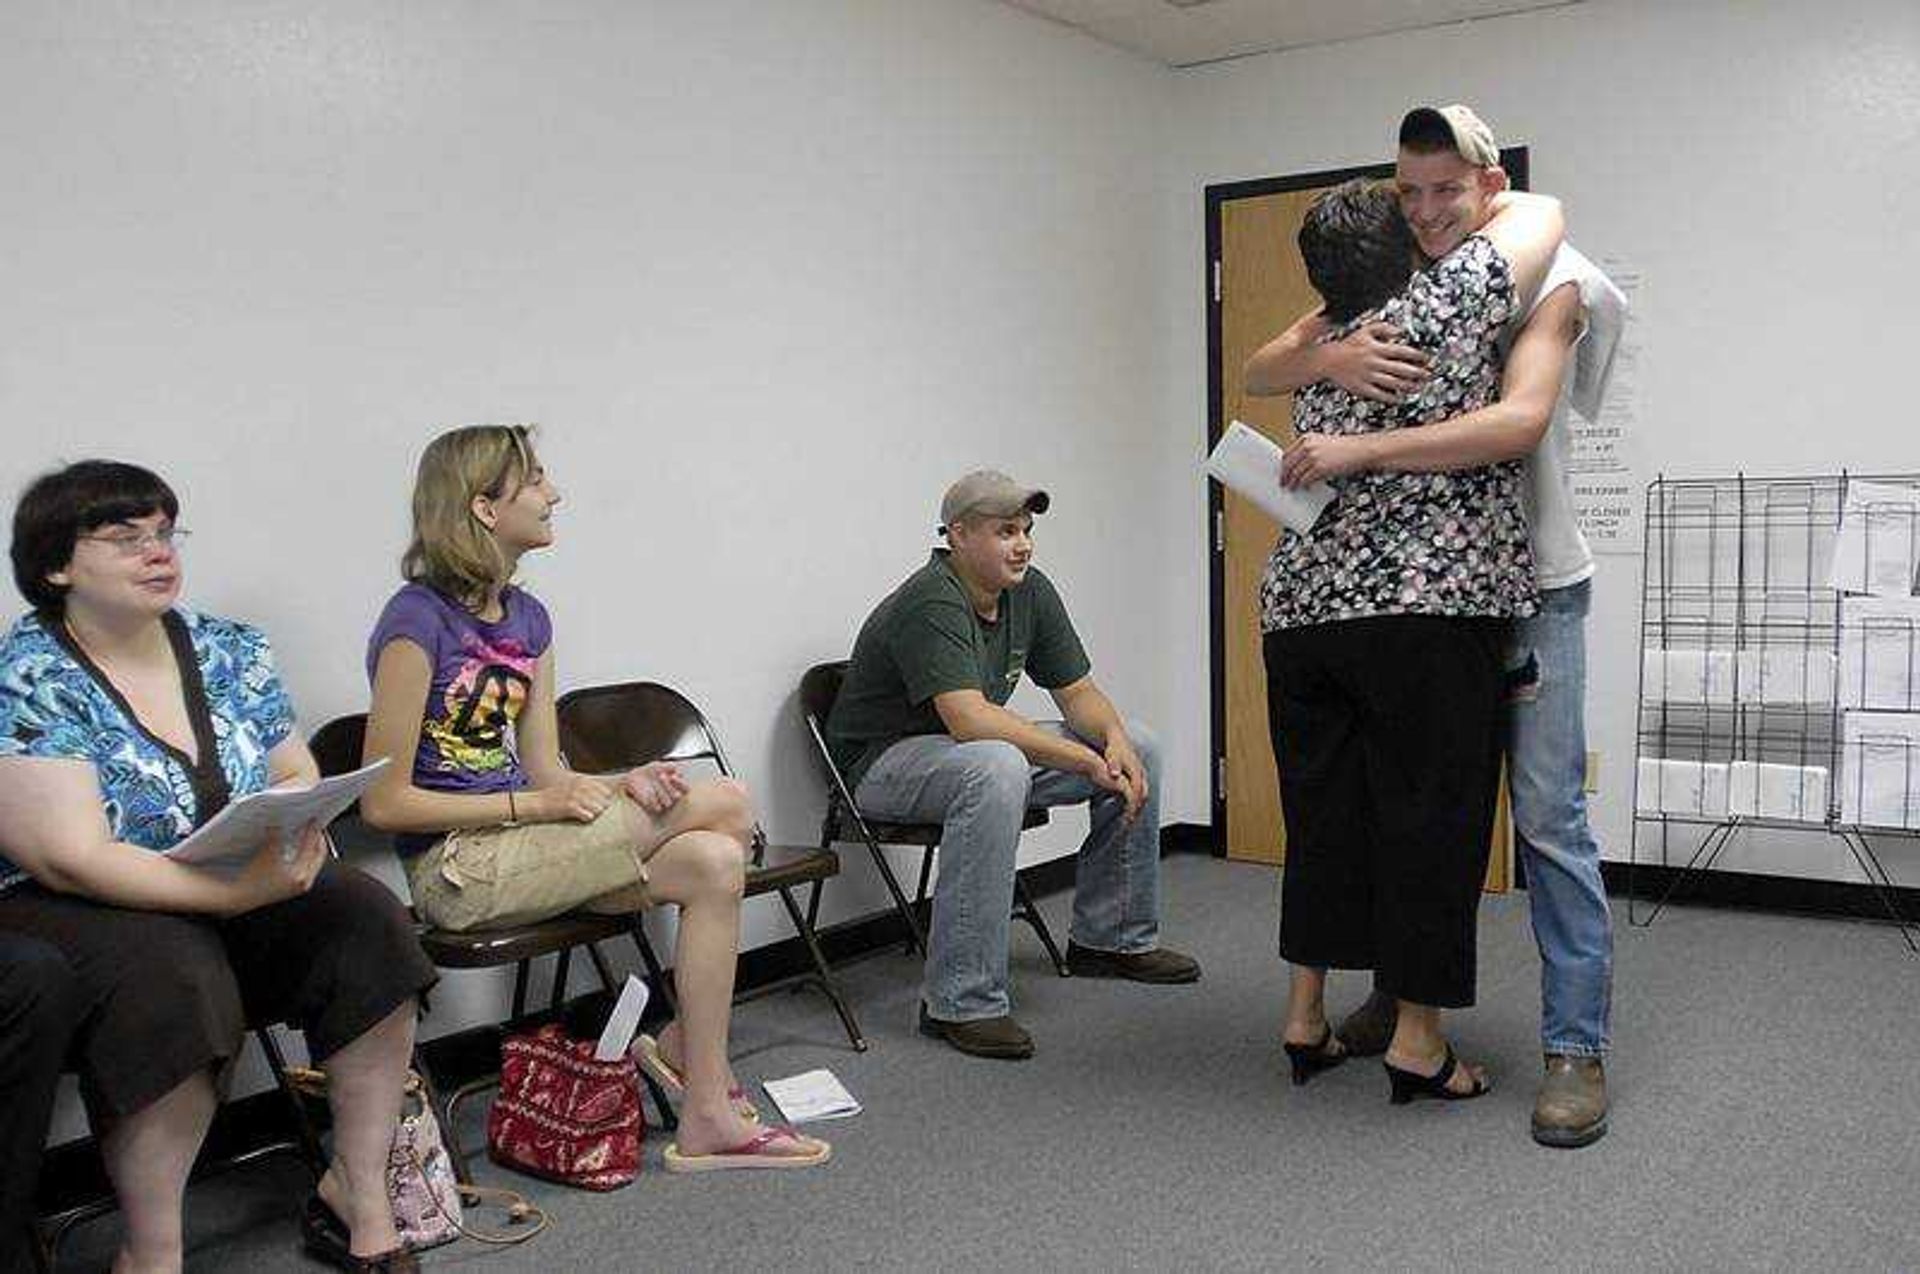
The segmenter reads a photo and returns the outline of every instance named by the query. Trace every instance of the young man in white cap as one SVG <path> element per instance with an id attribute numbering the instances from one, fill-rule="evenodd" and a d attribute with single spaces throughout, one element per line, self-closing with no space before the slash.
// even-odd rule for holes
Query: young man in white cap
<path id="1" fill-rule="evenodd" d="M 1016 851 L 1028 807 L 1090 802 L 1091 829 L 1079 852 L 1067 964 L 1074 974 L 1159 983 L 1193 982 L 1201 973 L 1194 959 L 1159 946 L 1159 758 L 1154 738 L 1137 722 L 1125 721 L 1091 677 L 1089 661 L 1054 585 L 1031 563 L 1033 515 L 1047 511 L 1050 496 L 995 471 L 976 471 L 952 484 L 939 511 L 946 545 L 878 605 L 861 629 L 826 733 L 861 810 L 873 818 L 943 824 L 920 1021 L 920 1030 L 972 1055 L 1011 1059 L 1031 1057 L 1034 1041 L 1010 1014 L 1008 950 Z M 1038 723 L 1004 707 L 1024 674 L 1049 691 L 1064 720 Z"/>
<path id="2" fill-rule="evenodd" d="M 1537 1142 L 1563 1148 L 1585 1146 L 1605 1134 L 1608 1108 L 1603 1062 L 1609 1047 L 1612 935 L 1598 847 L 1588 823 L 1585 796 L 1585 625 L 1595 562 L 1574 515 L 1569 477 L 1569 408 L 1596 419 L 1624 316 L 1625 299 L 1596 266 L 1563 244 L 1535 302 L 1512 329 L 1499 404 L 1426 427 L 1353 437 L 1314 434 L 1288 453 L 1281 478 L 1287 486 L 1363 471 L 1432 473 L 1522 457 L 1526 459 L 1525 499 L 1542 600 L 1540 614 L 1517 624 L 1511 661 L 1516 681 L 1509 752 L 1513 814 L 1538 948 L 1542 958 L 1542 1034 L 1545 1068 L 1530 1127 Z M 1495 197 L 1509 185 L 1491 129 L 1468 107 L 1457 105 L 1410 110 L 1401 123 L 1395 178 L 1403 211 L 1426 260 L 1441 259 L 1487 223 Z M 1418 390 L 1426 378 L 1425 357 L 1384 324 L 1369 325 L 1338 341 L 1324 341 L 1330 327 L 1316 314 L 1306 316 L 1250 359 L 1245 376 L 1250 394 L 1283 393 L 1323 379 L 1375 401 L 1392 402 Z M 1395 1003 L 1377 990 L 1339 1028 L 1350 1052 L 1378 1052 L 1392 1033 Z"/>

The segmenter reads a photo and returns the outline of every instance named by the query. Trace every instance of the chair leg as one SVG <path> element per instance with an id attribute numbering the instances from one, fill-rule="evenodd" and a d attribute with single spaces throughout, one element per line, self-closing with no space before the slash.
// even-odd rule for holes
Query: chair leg
<path id="1" fill-rule="evenodd" d="M 914 913 L 917 918 L 921 906 L 926 902 L 931 883 L 935 852 L 933 848 L 927 848 L 922 855 L 914 901 Z M 908 949 L 910 953 L 914 949 L 910 942 Z"/>
<path id="2" fill-rule="evenodd" d="M 416 1042 L 412 1052 L 411 1067 L 421 1080 L 423 1100 L 441 1126 L 443 1139 L 456 1181 L 463 1185 L 474 1184 L 452 1124 L 452 1114 L 440 1095 L 424 1055 Z"/>
<path id="3" fill-rule="evenodd" d="M 867 1045 L 850 1008 L 844 1000 L 817 940 L 817 935 L 809 918 L 801 909 L 790 888 L 782 887 L 777 891 L 797 931 L 808 950 L 817 971 L 817 980 L 836 1011 L 852 1046 L 857 1053 L 866 1051 Z M 814 889 L 817 897 L 818 881 Z"/>
<path id="4" fill-rule="evenodd" d="M 901 887 L 877 840 L 867 835 L 864 840 L 880 876 L 909 930 L 908 952 L 926 953 L 928 949 L 926 933 L 919 920 L 916 909 L 908 900 Z"/>
<path id="5" fill-rule="evenodd" d="M 510 1021 L 518 1021 L 525 1016 L 528 990 L 530 963 L 530 959 L 522 959 L 516 966 Z"/>
<path id="6" fill-rule="evenodd" d="M 617 992 L 619 985 L 614 978 L 609 964 L 605 956 L 596 943 L 586 943 L 586 950 L 604 989 L 610 993 Z"/>
<path id="7" fill-rule="evenodd" d="M 262 1026 L 253 1032 L 260 1044 L 276 1086 L 287 1102 L 294 1119 L 297 1142 L 302 1157 L 317 1183 L 327 1170 L 327 1159 L 318 1136 L 308 1115 L 303 1099 L 287 1081 L 285 1058 L 269 1027 Z"/>
<path id="8" fill-rule="evenodd" d="M 572 948 L 563 948 L 557 953 L 549 1004 L 550 1011 L 558 1012 L 564 1004 L 571 966 Z"/>
<path id="9" fill-rule="evenodd" d="M 1064 978 L 1071 976 L 1043 914 L 1039 909 L 1026 883 L 1016 872 L 1015 877 L 1016 901 L 1014 916 L 1028 923 L 1045 949 L 1059 976 Z"/>

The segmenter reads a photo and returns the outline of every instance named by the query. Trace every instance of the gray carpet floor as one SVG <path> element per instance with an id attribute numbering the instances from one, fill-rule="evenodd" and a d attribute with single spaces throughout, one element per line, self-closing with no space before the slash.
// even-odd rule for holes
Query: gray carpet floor
<path id="1" fill-rule="evenodd" d="M 427 1255 L 428 1268 L 473 1271 L 683 1269 L 1679 1269 L 1883 1270 L 1920 1268 L 1920 1002 L 1916 960 L 1889 927 L 1765 914 L 1676 907 L 1650 928 L 1631 928 L 1618 901 L 1613 1120 L 1608 1137 L 1576 1153 L 1537 1148 L 1527 1136 L 1537 1056 L 1538 977 L 1523 895 L 1488 900 L 1482 912 L 1480 1005 L 1452 1021 L 1459 1051 L 1491 1066 L 1497 1091 L 1476 1103 L 1391 1108 L 1378 1062 L 1355 1062 L 1292 1089 L 1276 1042 L 1284 975 L 1275 955 L 1276 875 L 1265 869 L 1192 856 L 1166 860 L 1166 939 L 1204 961 L 1204 981 L 1182 989 L 1056 978 L 1025 928 L 1015 929 L 1016 1010 L 1038 1038 L 1039 1056 L 1025 1064 L 971 1060 L 913 1032 L 917 964 L 892 952 L 849 965 L 844 978 L 873 1046 L 854 1055 L 817 995 L 776 995 L 741 1007 L 736 1020 L 737 1069 L 746 1081 L 830 1066 L 867 1107 L 860 1117 L 818 1127 L 836 1145 L 833 1162 L 813 1172 L 669 1176 L 658 1167 L 665 1136 L 650 1136 L 642 1178 L 617 1194 L 593 1195 L 514 1178 L 487 1164 L 480 1175 L 527 1191 L 552 1213 L 553 1228 L 524 1247 L 492 1252 L 468 1241 Z M 284 1160 L 196 1186 L 189 1197 L 190 1270 L 317 1270 L 296 1251 L 302 1172 Z M 111 1254 L 116 1222 L 107 1218 L 69 1239 L 62 1270 L 99 1269 Z M 1336 975 L 1336 1009 L 1358 1002 L 1365 975 Z M 1045 907 L 1062 935 L 1069 901 L 1057 895 Z"/>

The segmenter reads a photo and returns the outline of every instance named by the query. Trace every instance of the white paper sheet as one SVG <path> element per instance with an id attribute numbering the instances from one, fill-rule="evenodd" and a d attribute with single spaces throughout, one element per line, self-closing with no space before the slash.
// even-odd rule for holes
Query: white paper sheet
<path id="1" fill-rule="evenodd" d="M 1825 822 L 1828 793 L 1828 771 L 1826 767 L 1789 765 L 1736 761 L 1731 764 L 1729 778 L 1729 807 L 1732 814 L 1814 823 Z"/>
<path id="2" fill-rule="evenodd" d="M 1920 828 L 1920 713 L 1847 712 L 1843 724 L 1841 820 L 1846 823 L 1870 826 Z"/>
<path id="3" fill-rule="evenodd" d="M 1640 757 L 1637 762 L 1637 805 L 1644 812 L 1661 812 L 1721 818 L 1728 814 L 1730 766 L 1726 763 L 1706 762 Z"/>
<path id="4" fill-rule="evenodd" d="M 1739 693 L 1742 701 L 1772 704 L 1826 705 L 1835 702 L 1836 658 L 1833 652 L 1794 646 L 1763 647 L 1738 651 Z"/>
<path id="5" fill-rule="evenodd" d="M 1920 565 L 1920 490 L 1892 484 L 1852 481 L 1848 484 L 1831 575 L 1831 586 L 1841 591 L 1889 596 L 1907 596 L 1913 593 L 1916 567 Z"/>
<path id="6" fill-rule="evenodd" d="M 605 1026 L 597 1042 L 594 1055 L 597 1060 L 608 1062 L 618 1060 L 630 1047 L 637 1031 L 650 994 L 647 984 L 634 974 L 629 974 Z"/>
<path id="7" fill-rule="evenodd" d="M 1920 598 L 1852 597 L 1843 599 L 1840 662 L 1840 705 L 1847 708 L 1901 712 L 1920 709 Z"/>
<path id="8" fill-rule="evenodd" d="M 384 757 L 352 773 L 330 777 L 306 788 L 272 788 L 234 800 L 209 821 L 167 852 L 172 858 L 225 875 L 237 874 L 275 831 L 281 835 L 289 860 L 295 851 L 294 833 L 311 821 L 324 827 L 356 801 L 390 760 Z"/>
<path id="9" fill-rule="evenodd" d="M 1284 450 L 1263 435 L 1237 420 L 1230 423 L 1205 464 L 1206 472 L 1265 512 L 1270 518 L 1301 534 L 1307 533 L 1336 494 L 1325 482 L 1298 489 L 1283 489 L 1278 481 Z"/>
<path id="10" fill-rule="evenodd" d="M 861 1113 L 862 1108 L 830 1070 L 818 1069 L 787 1078 L 764 1081 L 763 1088 L 788 1122 L 795 1123 L 850 1117 Z"/>

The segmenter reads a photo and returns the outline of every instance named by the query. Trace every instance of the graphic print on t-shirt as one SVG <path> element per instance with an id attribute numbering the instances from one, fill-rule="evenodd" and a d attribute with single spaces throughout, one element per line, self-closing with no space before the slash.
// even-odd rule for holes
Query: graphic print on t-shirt
<path id="1" fill-rule="evenodd" d="M 437 712 L 429 712 L 423 724 L 423 739 L 434 751 L 436 768 L 451 773 L 488 774 L 509 770 L 512 760 L 508 744 L 510 730 L 526 703 L 537 659 L 516 637 L 502 637 L 492 643 L 473 632 L 462 633 L 460 663 L 456 674 L 448 681 Z"/>

